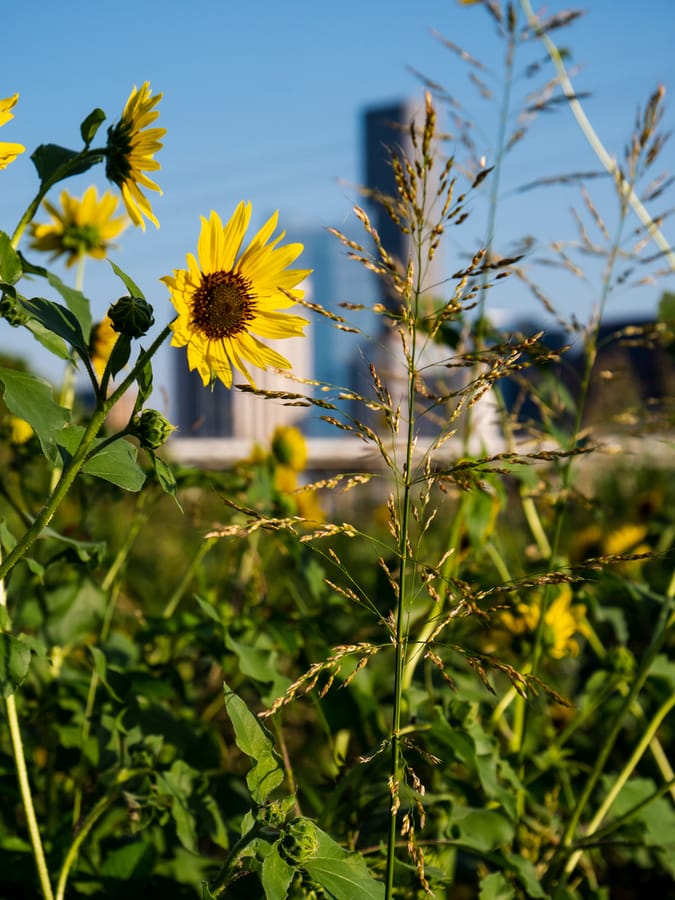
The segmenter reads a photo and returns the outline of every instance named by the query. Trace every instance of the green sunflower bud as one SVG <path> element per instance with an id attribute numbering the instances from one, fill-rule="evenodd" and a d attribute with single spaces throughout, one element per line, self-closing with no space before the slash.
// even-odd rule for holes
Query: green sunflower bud
<path id="1" fill-rule="evenodd" d="M 147 409 L 142 412 L 136 423 L 135 434 L 138 438 L 143 448 L 150 450 L 155 450 L 163 445 L 175 428 L 162 414 L 155 410 Z"/>
<path id="2" fill-rule="evenodd" d="M 279 855 L 291 865 L 299 865 L 316 855 L 319 845 L 316 826 L 309 818 L 298 818 L 292 822 L 279 842 L 278 847 Z"/>
<path id="3" fill-rule="evenodd" d="M 8 292 L 3 292 L 0 298 L 0 317 L 4 318 L 10 326 L 17 327 L 25 323 L 30 317 L 21 306 L 17 298 Z"/>
<path id="4" fill-rule="evenodd" d="M 112 328 L 117 332 L 133 338 L 137 338 L 145 334 L 154 323 L 153 307 L 143 299 L 129 296 L 125 296 L 117 300 L 108 310 L 108 315 L 112 323 Z"/>

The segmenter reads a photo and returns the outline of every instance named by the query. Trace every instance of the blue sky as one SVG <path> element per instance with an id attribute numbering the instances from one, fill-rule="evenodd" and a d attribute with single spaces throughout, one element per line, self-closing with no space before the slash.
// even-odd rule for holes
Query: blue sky
<path id="1" fill-rule="evenodd" d="M 3 74 L 0 96 L 21 92 L 14 120 L 2 129 L 1 139 L 24 142 L 30 153 L 42 141 L 78 147 L 80 121 L 97 105 L 107 112 L 107 125 L 117 120 L 132 86 L 150 80 L 153 90 L 164 92 L 159 123 L 168 129 L 157 179 L 165 194 L 152 203 L 162 228 L 126 231 L 113 259 L 133 276 L 155 306 L 159 325 L 169 320 L 172 311 L 159 277 L 184 264 L 185 252 L 195 250 L 200 217 L 215 208 L 225 219 L 240 199 L 253 201 L 255 225 L 277 208 L 292 240 L 306 226 L 346 226 L 356 196 L 350 185 L 361 182 L 360 116 L 364 107 L 397 98 L 421 96 L 422 89 L 410 66 L 444 86 L 477 115 L 476 139 L 489 161 L 497 128 L 496 105 L 485 104 L 467 78 L 469 69 L 432 34 L 434 29 L 492 67 L 484 78 L 498 96 L 503 55 L 492 20 L 479 5 L 464 7 L 454 0 L 350 0 L 322 4 L 300 0 L 277 2 L 142 0 L 95 4 L 71 0 L 62 4 L 14 3 L 3 14 Z M 552 36 L 570 49 L 576 90 L 592 92 L 584 106 L 610 152 L 620 156 L 639 108 L 659 82 L 675 95 L 675 7 L 672 0 L 587 0 L 584 18 Z M 572 188 L 518 193 L 517 188 L 537 177 L 600 168 L 566 108 L 537 121 L 528 139 L 506 160 L 496 246 L 505 252 L 522 233 L 533 233 L 542 248 L 551 238 L 572 239 L 576 234 L 569 208 L 580 200 Z M 11 231 L 38 184 L 27 152 L 0 176 L 0 228 Z M 471 220 L 444 247 L 448 272 L 454 271 L 463 254 L 479 245 L 485 226 L 485 204 L 477 199 Z M 87 266 L 84 291 L 92 297 L 96 316 L 121 292 L 106 263 L 91 261 Z M 675 289 L 672 276 L 661 285 L 617 295 L 614 312 L 653 311 L 660 289 Z M 599 291 L 596 283 L 569 285 L 555 301 L 584 319 Z M 530 81 L 519 78 L 514 85 L 515 104 L 553 71 L 538 43 L 523 54 L 523 63 L 541 59 L 544 75 Z M 539 310 L 521 288 L 509 287 L 493 301 L 496 307 L 523 314 Z M 96 170 L 67 184 L 78 195 L 93 181 L 104 188 L 104 172 Z M 591 192 L 597 191 L 610 223 L 616 206 L 600 185 L 589 183 Z M 0 322 L 0 347 L 16 347 L 17 333 Z M 168 355 L 163 352 L 158 369 L 159 380 L 169 386 Z M 675 116 L 668 92 L 664 129 L 674 130 Z M 674 168 L 672 146 L 668 146 L 657 169 Z M 546 7 L 549 14 L 567 7 L 554 0 Z M 38 370 L 46 369 L 38 355 L 30 354 Z M 669 219 L 663 229 L 675 241 Z"/>

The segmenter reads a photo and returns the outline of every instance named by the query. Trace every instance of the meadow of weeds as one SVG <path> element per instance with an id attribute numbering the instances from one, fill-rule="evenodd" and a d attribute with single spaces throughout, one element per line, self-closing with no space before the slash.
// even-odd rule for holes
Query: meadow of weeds
<path id="1" fill-rule="evenodd" d="M 0 743 L 0 898 L 81 897 L 376 898 L 633 898 L 648 890 L 671 897 L 675 866 L 675 774 L 669 759 L 675 691 L 673 632 L 675 493 L 671 462 L 672 418 L 667 367 L 673 348 L 673 296 L 664 291 L 656 320 L 611 334 L 603 324 L 617 284 L 671 272 L 674 258 L 661 229 L 665 215 L 651 209 L 669 185 L 659 171 L 663 88 L 648 97 L 619 160 L 608 154 L 592 130 L 551 37 L 575 20 L 575 12 L 535 20 L 529 2 L 482 3 L 504 41 L 502 92 L 490 156 L 474 146 L 468 120 L 441 86 L 425 81 L 423 113 L 390 149 L 395 192 L 365 194 L 354 210 L 364 229 L 362 242 L 333 231 L 356 265 L 367 265 L 382 288 L 371 310 L 347 302 L 339 315 L 303 298 L 302 246 L 275 237 L 276 215 L 247 240 L 251 206 L 242 202 L 225 222 L 212 212 L 185 266 L 162 276 L 175 312 L 154 310 L 135 281 L 115 265 L 123 296 L 94 324 L 80 271 L 85 256 L 108 257 L 112 240 L 127 223 L 110 191 L 46 201 L 52 222 L 39 224 L 43 201 L 55 185 L 102 162 L 134 226 L 156 221 L 148 196 L 165 132 L 156 125 L 161 95 L 137 88 L 99 146 L 104 113 L 96 109 L 81 123 L 82 150 L 43 144 L 33 155 L 40 187 L 14 230 L 0 233 L 0 280 L 3 327 L 28 328 L 45 351 L 63 359 L 64 383 L 57 391 L 10 358 L 2 366 L 0 678 L 5 710 Z M 511 154 L 519 151 L 536 116 L 557 104 L 561 90 L 616 189 L 606 209 L 595 202 L 582 177 L 564 176 L 581 198 L 575 240 L 552 246 L 546 262 L 576 276 L 591 259 L 597 299 L 585 322 L 566 318 L 560 299 L 541 286 L 528 241 L 507 256 L 498 249 L 498 201 Z M 215 381 L 257 394 L 257 402 L 294 404 L 329 422 L 355 452 L 341 471 L 315 472 L 302 433 L 287 426 L 233 467 L 212 471 L 172 463 L 170 422 L 150 407 L 153 355 L 168 338 L 208 387 Z M 255 369 L 288 369 L 283 340 L 304 336 L 317 315 L 361 336 L 365 378 L 360 388 L 312 383 L 290 373 L 283 392 L 256 388 Z M 555 332 L 497 328 L 489 310 L 507 276 L 555 316 Z M 461 234 L 477 191 L 490 197 L 484 241 L 456 259 L 447 280 L 429 283 L 435 257 L 447 233 Z M 629 349 L 639 347 L 661 361 L 664 388 L 646 398 L 620 370 Z M 408 238 L 409 258 L 393 258 L 374 224 L 375 203 Z M 538 77 L 543 42 L 555 67 L 551 81 L 529 89 L 522 108 L 512 86 L 519 71 Z M 36 262 L 43 250 L 76 266 L 76 288 Z M 88 378 L 93 408 L 81 410 L 73 394 L 75 365 Z M 453 136 L 441 132 L 438 112 L 452 100 Z M 0 167 L 7 168 L 23 147 L 0 142 Z M 16 96 L 0 101 L 0 126 L 11 118 Z M 499 445 L 481 435 L 487 416 Z M 482 68 L 465 55 L 475 85 Z M 149 338 L 155 317 L 168 323 Z M 379 323 L 366 335 L 361 317 Z"/>

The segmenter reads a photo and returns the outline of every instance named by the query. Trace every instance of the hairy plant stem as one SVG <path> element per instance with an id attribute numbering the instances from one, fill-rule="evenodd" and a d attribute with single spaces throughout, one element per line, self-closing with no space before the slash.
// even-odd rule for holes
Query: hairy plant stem
<path id="1" fill-rule="evenodd" d="M 234 868 L 237 864 L 243 850 L 251 843 L 260 837 L 271 837 L 269 827 L 256 820 L 251 828 L 246 834 L 242 835 L 239 839 L 231 848 L 225 862 L 216 878 L 209 886 L 209 890 L 213 897 L 219 897 L 228 886 L 230 882 L 230 877 Z M 272 839 L 273 841 L 278 835 L 275 833 Z"/>
<path id="2" fill-rule="evenodd" d="M 19 787 L 22 802 L 41 889 L 44 900 L 53 900 L 53 894 L 43 846 L 32 797 L 16 705 L 15 694 L 11 693 L 5 700 L 8 727 Z M 4 580 L 0 580 L 0 607 L 6 610 L 7 600 Z"/>
<path id="3" fill-rule="evenodd" d="M 68 850 L 60 872 L 56 890 L 55 900 L 64 900 L 67 881 L 70 871 L 76 860 L 81 846 L 95 824 L 101 817 L 118 799 L 119 793 L 116 791 L 105 795 L 99 799 L 80 826 L 73 841 Z"/>
<path id="4" fill-rule="evenodd" d="M 15 694 L 11 694 L 5 701 L 8 726 L 23 808 L 30 837 L 34 860 L 36 865 L 41 890 L 44 900 L 53 900 L 53 894 L 43 846 L 32 797 L 16 706 Z"/>

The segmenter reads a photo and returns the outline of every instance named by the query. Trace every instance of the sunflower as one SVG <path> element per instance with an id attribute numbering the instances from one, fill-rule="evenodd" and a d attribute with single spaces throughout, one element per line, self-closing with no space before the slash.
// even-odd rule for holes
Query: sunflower
<path id="1" fill-rule="evenodd" d="M 17 143 L 4 142 L 0 142 L 0 170 L 6 168 L 17 156 L 25 151 L 25 147 Z M 14 117 L 11 111 L 18 101 L 19 94 L 17 93 L 11 97 L 0 100 L 0 128 Z"/>
<path id="2" fill-rule="evenodd" d="M 187 267 L 161 279 L 167 286 L 178 315 L 171 325 L 173 333 L 172 346 L 186 346 L 189 368 L 198 370 L 205 387 L 219 379 L 229 388 L 233 382 L 232 368 L 236 369 L 255 387 L 247 366 L 251 364 L 263 370 L 272 367 L 284 369 L 292 368 L 290 362 L 258 339 L 263 338 L 279 339 L 302 335 L 307 319 L 277 311 L 293 305 L 295 299 L 301 299 L 304 293 L 296 287 L 312 271 L 286 268 L 302 253 L 303 245 L 296 243 L 278 246 L 285 235 L 284 231 L 268 243 L 277 225 L 278 213 L 274 214 L 257 233 L 244 251 L 240 252 L 251 215 L 251 205 L 242 201 L 224 228 L 218 215 L 212 211 L 209 221 L 203 217 L 198 247 L 198 262 L 192 254 L 187 254 Z"/>
<path id="3" fill-rule="evenodd" d="M 120 188 L 125 206 L 133 223 L 145 230 L 143 215 L 159 227 L 159 223 L 153 213 L 150 203 L 139 186 L 162 193 L 158 185 L 143 173 L 158 170 L 161 166 L 153 157 L 163 146 L 160 140 L 167 129 L 147 127 L 159 117 L 159 111 L 154 108 L 162 98 L 162 94 L 151 95 L 150 83 L 145 81 L 140 90 L 134 87 L 128 99 L 119 122 L 109 128 L 106 152 L 106 176 Z"/>
<path id="4" fill-rule="evenodd" d="M 129 224 L 124 216 L 114 217 L 119 199 L 108 190 L 99 199 L 96 186 L 89 186 L 80 200 L 64 190 L 60 194 L 61 211 L 45 199 L 44 206 L 54 221 L 44 224 L 31 223 L 30 227 L 32 236 L 31 247 L 39 251 L 52 252 L 52 259 L 65 254 L 69 268 L 86 255 L 99 259 L 105 258 L 111 246 L 110 241 L 121 233 Z"/>
<path id="5" fill-rule="evenodd" d="M 580 650 L 575 635 L 589 633 L 585 605 L 572 602 L 572 592 L 568 585 L 563 585 L 558 594 L 549 604 L 544 616 L 543 640 L 544 648 L 552 659 L 561 659 L 569 655 L 577 656 Z M 514 634 L 535 633 L 541 616 L 542 596 L 538 594 L 531 603 L 519 603 L 514 612 L 504 611 L 501 615 L 501 620 L 506 629 Z"/>
<path id="6" fill-rule="evenodd" d="M 119 336 L 119 334 L 113 329 L 110 317 L 106 315 L 102 321 L 93 326 L 90 338 L 90 354 L 93 367 L 100 380 L 101 376 L 102 377 L 111 354 Z"/>

